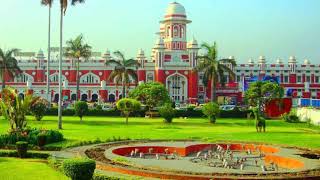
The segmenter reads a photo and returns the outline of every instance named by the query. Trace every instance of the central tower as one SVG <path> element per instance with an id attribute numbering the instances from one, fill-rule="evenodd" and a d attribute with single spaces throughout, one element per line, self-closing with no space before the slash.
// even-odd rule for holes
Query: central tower
<path id="1" fill-rule="evenodd" d="M 166 13 L 164 17 L 164 20 L 160 21 L 160 36 L 164 41 L 164 45 L 166 49 L 171 50 L 186 50 L 187 46 L 187 36 L 186 38 L 187 31 L 187 27 L 186 27 L 188 23 L 191 23 L 191 21 L 187 20 L 186 12 L 184 7 L 180 4 L 176 2 L 172 2 L 174 3 L 170 3 L 168 9 L 167 7 Z"/>

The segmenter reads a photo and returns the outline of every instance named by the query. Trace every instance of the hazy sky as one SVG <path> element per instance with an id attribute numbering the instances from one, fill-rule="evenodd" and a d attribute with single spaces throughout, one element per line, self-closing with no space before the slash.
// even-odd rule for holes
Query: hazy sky
<path id="1" fill-rule="evenodd" d="M 200 42 L 217 42 L 219 47 L 219 56 L 235 56 L 238 62 L 245 62 L 250 58 L 256 59 L 260 55 L 265 55 L 269 62 L 273 62 L 279 57 L 285 60 L 291 55 L 295 55 L 301 63 L 306 57 L 315 63 L 320 63 L 320 0 L 177 0 L 186 7 L 188 18 L 194 22 L 188 26 L 188 40 L 194 36 Z M 111 51 L 118 50 L 124 51 L 127 57 L 135 57 L 139 48 L 145 50 L 148 56 L 156 38 L 155 32 L 159 31 L 159 22 L 163 17 L 168 4 L 172 0 L 86 0 L 86 3 L 68 9 L 64 25 L 64 41 L 83 33 L 88 43 L 93 46 L 94 50 L 104 52 L 108 47 Z M 15 47 L 27 51 L 47 50 L 47 19 L 48 9 L 40 5 L 40 0 L 0 0 L 0 47 L 6 49 Z M 52 46 L 59 46 L 59 0 L 55 0 L 52 17 Z"/>

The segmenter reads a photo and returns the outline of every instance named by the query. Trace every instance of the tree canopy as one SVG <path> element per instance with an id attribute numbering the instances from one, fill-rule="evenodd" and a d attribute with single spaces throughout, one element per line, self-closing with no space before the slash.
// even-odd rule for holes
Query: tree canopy
<path id="1" fill-rule="evenodd" d="M 143 83 L 138 86 L 133 90 L 129 93 L 129 97 L 136 99 L 140 101 L 147 106 L 148 106 L 149 110 L 149 111 L 153 108 L 155 107 L 164 105 L 166 103 L 170 102 L 170 98 L 168 94 L 168 92 L 164 85 L 158 82 L 152 82 L 148 83 Z"/>

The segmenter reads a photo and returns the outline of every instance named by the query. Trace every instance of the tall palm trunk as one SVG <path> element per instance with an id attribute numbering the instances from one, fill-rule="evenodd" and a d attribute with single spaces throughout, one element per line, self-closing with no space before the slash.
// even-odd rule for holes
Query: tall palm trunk
<path id="1" fill-rule="evenodd" d="M 76 96 L 76 101 L 78 101 L 79 93 L 79 86 L 80 80 L 79 69 L 80 65 L 79 61 L 80 63 L 80 58 L 77 59 L 76 75 L 76 94 L 77 98 Z"/>
<path id="2" fill-rule="evenodd" d="M 122 82 L 122 98 L 125 98 L 126 96 L 126 87 L 124 79 Z"/>
<path id="3" fill-rule="evenodd" d="M 51 54 L 51 43 L 50 45 L 51 41 L 51 6 L 49 6 L 49 17 L 47 18 L 49 18 L 48 22 L 49 20 L 48 27 L 48 50 L 47 67 L 47 99 L 49 103 L 49 108 L 50 106 L 51 101 L 50 92 L 50 78 L 49 80 L 50 74 L 50 64 L 51 56 L 50 58 Z"/>
<path id="4" fill-rule="evenodd" d="M 212 77 L 211 82 L 211 100 L 212 102 L 216 102 L 216 86 L 215 79 L 216 78 Z"/>
<path id="5" fill-rule="evenodd" d="M 5 76 L 6 68 L 4 67 L 2 71 L 2 91 L 5 87 Z"/>
<path id="6" fill-rule="evenodd" d="M 61 4 L 60 21 L 60 50 L 59 67 L 59 95 L 58 112 L 58 129 L 62 129 L 62 63 L 63 49 L 62 45 L 63 37 L 63 8 Z"/>

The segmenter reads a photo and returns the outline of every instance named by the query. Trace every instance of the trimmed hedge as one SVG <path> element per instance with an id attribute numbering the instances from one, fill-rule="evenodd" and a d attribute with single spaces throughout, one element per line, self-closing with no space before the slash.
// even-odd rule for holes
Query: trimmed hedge
<path id="1" fill-rule="evenodd" d="M 39 135 L 44 136 L 46 136 L 46 144 L 48 144 L 63 141 L 63 134 L 58 131 L 54 130 L 43 130 L 35 129 L 36 128 L 33 129 L 25 130 L 25 133 L 21 134 L 22 133 L 12 133 L 4 134 L 0 135 L 0 147 L 2 147 L 10 145 L 15 145 L 16 142 L 21 141 L 25 141 L 29 143 L 29 145 L 38 145 L 38 143 Z"/>
<path id="2" fill-rule="evenodd" d="M 51 155 L 49 154 L 44 152 L 34 151 L 28 151 L 26 157 L 29 158 L 35 158 L 46 159 Z M 15 150 L 0 150 L 0 157 L 18 157 L 18 152 Z"/>
<path id="3" fill-rule="evenodd" d="M 63 162 L 62 166 L 64 174 L 69 177 L 73 180 L 88 180 L 92 179 L 96 165 L 95 161 L 88 159 L 68 159 Z"/>
<path id="4" fill-rule="evenodd" d="M 222 118 L 247 118 L 247 114 L 253 111 L 249 110 L 246 110 L 242 111 L 237 108 L 234 109 L 236 110 L 231 110 L 227 111 L 223 110 L 220 110 L 220 114 L 219 117 Z M 203 113 L 202 113 L 201 109 L 197 110 L 196 110 L 192 108 L 185 108 L 187 109 L 182 109 L 176 110 L 175 117 L 204 117 Z M 89 109 L 87 116 L 115 116 L 121 116 L 121 112 L 119 110 L 115 109 L 110 110 L 94 109 Z M 131 117 L 144 117 L 147 110 L 141 110 L 137 112 L 135 112 L 130 114 Z M 68 116 L 72 116 L 76 115 L 74 109 L 67 109 L 63 110 L 63 115 Z M 51 108 L 51 109 L 47 111 L 46 115 L 57 115 L 58 111 L 57 108 Z"/>
<path id="5" fill-rule="evenodd" d="M 102 174 L 95 173 L 92 179 L 95 180 L 127 180 L 127 178 L 121 178 L 117 177 L 109 176 Z"/>
<path id="6" fill-rule="evenodd" d="M 24 141 L 18 141 L 17 143 L 16 141 L 16 146 L 18 157 L 23 158 L 25 158 L 27 155 L 28 146 L 28 142 Z"/>

